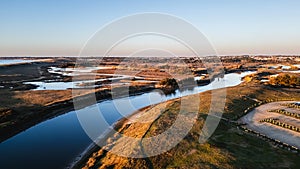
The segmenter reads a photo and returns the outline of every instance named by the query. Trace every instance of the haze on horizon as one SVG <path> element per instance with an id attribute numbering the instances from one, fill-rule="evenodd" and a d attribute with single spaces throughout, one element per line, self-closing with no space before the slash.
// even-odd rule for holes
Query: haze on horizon
<path id="1" fill-rule="evenodd" d="M 279 54 L 296 55 L 300 54 L 300 10 L 298 9 L 300 2 L 291 0 L 269 0 L 265 1 L 257 0 L 250 1 L 234 0 L 214 2 L 212 1 L 180 1 L 176 0 L 158 1 L 159 0 L 141 2 L 136 0 L 126 1 L 103 1 L 95 0 L 85 1 L 81 0 L 41 1 L 30 0 L 26 1 L 18 0 L 13 0 L 9 1 L 2 1 L 0 7 L 0 16 L 1 20 L 0 35 L 0 56 L 78 56 L 80 50 L 86 42 L 95 32 L 108 23 L 119 18 L 137 13 L 154 12 L 170 14 L 184 19 L 196 27 L 205 34 L 216 50 L 218 54 L 222 55 L 261 54 Z M 122 51 L 131 46 L 140 45 L 140 41 L 136 41 L 118 51 L 118 55 L 122 55 Z M 162 46 L 171 44 L 160 42 Z"/>

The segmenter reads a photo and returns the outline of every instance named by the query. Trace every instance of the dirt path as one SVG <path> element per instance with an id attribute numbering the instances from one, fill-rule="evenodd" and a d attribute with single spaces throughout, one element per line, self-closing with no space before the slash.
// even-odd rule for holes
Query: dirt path
<path id="1" fill-rule="evenodd" d="M 281 121 L 300 127 L 300 120 L 291 117 L 276 113 L 270 112 L 268 112 L 268 110 L 279 109 L 285 109 L 291 112 L 300 113 L 300 111 L 296 109 L 291 109 L 284 106 L 282 106 L 282 104 L 294 102 L 295 101 L 284 101 L 280 102 L 274 102 L 265 104 L 258 107 L 240 119 L 240 122 L 245 123 L 247 128 L 256 131 L 269 137 L 299 148 L 300 148 L 300 133 L 287 129 L 267 123 L 263 123 L 259 122 L 261 120 L 267 118 L 277 118 Z"/>

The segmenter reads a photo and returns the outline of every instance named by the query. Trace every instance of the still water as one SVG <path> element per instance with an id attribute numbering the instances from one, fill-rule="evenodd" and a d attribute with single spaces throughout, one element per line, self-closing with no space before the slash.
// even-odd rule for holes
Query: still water
<path id="1" fill-rule="evenodd" d="M 9 65 L 13 64 L 28 63 L 34 62 L 37 60 L 30 60 L 16 59 L 8 59 L 6 60 L 0 60 L 0 66 L 3 65 Z"/>
<path id="2" fill-rule="evenodd" d="M 1 143 L 0 144 L 0 150 L 1 154 L 0 159 L 0 169 L 22 169 L 26 168 L 37 169 L 43 168 L 44 169 L 58 169 L 67 167 L 72 161 L 92 143 L 81 127 L 75 111 L 72 111 L 65 114 L 46 121 L 32 127 Z M 224 87 L 236 86 L 242 82 L 241 78 L 254 72 L 245 72 L 240 74 L 233 73 L 225 75 L 224 78 L 216 80 L 205 86 L 199 86 L 189 90 L 181 91 L 177 90 L 176 93 L 169 95 L 161 95 L 158 91 L 154 91 L 135 96 L 131 96 L 127 98 L 119 98 L 122 99 L 128 99 L 134 107 L 129 109 L 125 107 L 122 111 L 122 115 L 128 115 L 140 108 L 168 100 L 197 93 Z M 112 124 L 119 120 L 122 116 L 114 105 L 114 100 L 106 100 L 85 108 L 82 111 L 90 111 L 97 105 L 108 123 Z M 224 85 L 217 85 L 221 80 Z"/>

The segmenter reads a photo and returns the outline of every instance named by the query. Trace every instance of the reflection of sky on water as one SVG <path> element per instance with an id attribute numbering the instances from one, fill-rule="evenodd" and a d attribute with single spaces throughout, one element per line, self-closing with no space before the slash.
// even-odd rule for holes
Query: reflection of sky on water
<path id="1" fill-rule="evenodd" d="M 42 165 L 44 169 L 63 168 L 72 161 L 92 142 L 85 133 L 81 127 L 75 112 L 72 111 L 68 113 L 41 123 L 28 129 L 5 141 L 0 144 L 0 151 L 3 155 L 0 159 L 0 168 L 19 168 L 21 163 L 22 168 L 40 168 Z M 204 86 L 198 86 L 190 90 L 185 90 L 181 92 L 178 89 L 174 94 L 168 95 L 163 95 L 158 89 L 151 92 L 119 99 L 102 101 L 95 105 L 90 106 L 80 110 L 80 113 L 90 120 L 90 125 L 94 125 L 97 124 L 99 114 L 98 110 L 100 110 L 107 123 L 111 125 L 124 116 L 128 116 L 134 111 L 149 105 L 176 98 L 209 90 L 237 85 L 241 83 L 241 78 L 251 72 L 246 73 L 236 74 L 227 74 L 223 79 L 215 80 L 211 84 Z M 102 133 L 108 129 L 102 127 L 99 131 L 95 131 L 95 135 Z M 103 126 L 103 124 L 99 124 L 99 126 Z"/>
<path id="2" fill-rule="evenodd" d="M 122 80 L 129 80 L 134 78 L 139 82 L 156 82 L 154 81 L 138 80 L 143 78 L 135 76 L 124 75 L 118 74 L 111 74 L 93 73 L 92 71 L 103 69 L 112 68 L 110 67 L 96 67 L 74 68 L 64 68 L 50 67 L 48 71 L 51 73 L 54 73 L 66 76 L 78 76 L 89 75 L 96 76 L 94 75 L 103 76 L 114 76 L 112 77 L 92 80 L 82 80 L 71 82 L 48 82 L 40 81 L 28 82 L 24 82 L 24 84 L 30 84 L 37 85 L 38 87 L 32 90 L 65 90 L 75 88 L 93 88 L 102 86 L 100 85 L 93 85 L 93 83 L 98 82 L 103 82 L 109 80 L 110 80 L 114 83 L 109 84 L 114 86 L 117 85 L 127 85 L 130 83 L 122 83 L 117 81 Z M 92 84 L 90 85 L 86 85 L 90 83 Z M 107 84 L 103 84 L 103 85 L 107 85 Z"/>
<path id="3" fill-rule="evenodd" d="M 0 60 L 0 65 L 9 65 L 14 64 L 25 63 L 29 63 L 37 61 L 35 60 L 30 60 L 16 59 L 10 59 L 12 60 L 8 59 L 6 60 L 5 58 L 4 60 Z"/>

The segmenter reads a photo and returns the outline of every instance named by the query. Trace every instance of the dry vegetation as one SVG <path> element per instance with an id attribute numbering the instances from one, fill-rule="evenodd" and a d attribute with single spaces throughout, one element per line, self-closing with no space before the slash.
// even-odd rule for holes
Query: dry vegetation
<path id="1" fill-rule="evenodd" d="M 274 86 L 285 87 L 299 87 L 300 85 L 300 76 L 296 74 L 291 74 L 285 73 L 283 74 L 279 74 L 278 76 L 270 78 L 270 80 L 269 84 Z"/>
<path id="2" fill-rule="evenodd" d="M 268 137 L 271 141 L 275 141 L 277 145 L 278 144 L 284 145 L 287 149 L 291 149 L 297 150 L 297 148 L 300 148 L 299 139 L 300 141 L 300 137 L 299 130 L 300 122 L 298 118 L 299 111 L 296 109 L 287 107 L 286 104 L 294 103 L 294 101 L 281 101 L 279 102 L 273 102 L 261 105 L 257 107 L 250 112 L 239 120 L 244 123 L 246 128 L 261 134 L 262 135 Z"/>
<path id="3" fill-rule="evenodd" d="M 198 143 L 199 134 L 210 107 L 211 92 L 209 91 L 201 94 L 200 108 L 197 112 L 198 118 L 194 126 L 187 136 L 175 147 L 166 153 L 153 157 L 141 159 L 135 159 L 120 157 L 101 149 L 91 153 L 89 158 L 84 161 L 85 168 L 279 168 L 288 168 L 299 167 L 298 156 L 284 150 L 276 149 L 269 144 L 251 135 L 243 133 L 227 122 L 221 121 L 217 130 L 207 143 L 203 144 Z M 1 84 L 6 88 L 0 89 L 0 134 L 0 142 L 18 132 L 44 120 L 61 114 L 73 108 L 71 90 L 57 91 L 28 91 L 28 86 L 21 85 L 24 80 L 53 80 L 70 81 L 71 77 L 58 77 L 47 72 L 47 66 L 75 67 L 75 59 L 58 58 L 55 63 L 39 65 L 24 65 L 0 68 Z M 184 58 L 182 63 L 177 60 L 153 58 L 133 59 L 133 64 L 129 65 L 124 58 L 106 58 L 99 63 L 95 59 L 95 64 L 112 67 L 108 69 L 102 69 L 92 72 L 97 73 L 111 74 L 120 72 L 124 74 L 140 76 L 147 80 L 153 80 L 158 81 L 167 78 L 176 78 L 181 79 L 186 78 L 190 75 L 199 75 L 207 72 L 206 68 L 198 58 Z M 252 81 L 256 78 L 250 77 L 244 78 L 250 83 L 227 89 L 227 96 L 224 117 L 232 120 L 236 120 L 243 116 L 246 109 L 256 105 L 258 101 L 287 99 L 288 100 L 300 100 L 299 89 L 275 88 L 265 85 L 260 85 Z M 162 133 L 167 128 L 172 125 L 177 116 L 180 103 L 179 99 L 160 104 L 142 111 L 143 115 L 140 119 L 156 119 L 154 123 L 122 122 L 117 125 L 117 129 L 123 134 L 142 139 Z M 273 63 L 278 61 L 261 61 L 248 57 L 221 58 L 226 72 L 238 72 L 248 70 L 256 70 L 260 64 Z M 274 80 L 285 87 L 292 86 L 293 77 Z M 147 88 L 144 83 L 135 82 L 132 91 L 144 91 L 143 87 Z M 78 90 L 78 96 L 87 95 L 95 90 Z M 107 140 L 113 148 L 113 143 L 121 140 L 113 137 Z M 100 99 L 107 98 L 108 94 L 99 92 Z M 207 63 L 214 65 L 214 61 L 208 59 Z M 163 111 L 158 111 L 161 107 L 168 107 Z M 191 101 L 190 108 L 197 104 Z M 8 88 L 17 83 L 13 90 Z M 218 65 L 217 69 L 221 71 L 222 65 Z M 189 97 L 198 97 L 198 94 Z M 103 78 L 103 75 L 96 78 Z"/>
<path id="4" fill-rule="evenodd" d="M 244 133 L 229 122 L 221 121 L 216 131 L 206 144 L 199 144 L 198 140 L 200 132 L 210 107 L 211 92 L 200 93 L 201 102 L 196 123 L 188 134 L 178 145 L 167 152 L 156 156 L 140 159 L 127 158 L 116 155 L 103 149 L 99 149 L 91 153 L 89 157 L 84 160 L 83 168 L 175 168 L 294 168 L 300 165 L 297 155 L 282 149 L 275 148 L 270 144 L 250 134 Z M 243 116 L 246 109 L 251 106 L 256 104 L 261 101 L 270 100 L 279 100 L 283 99 L 292 100 L 300 100 L 300 94 L 298 90 L 270 88 L 270 87 L 249 82 L 236 87 L 228 88 L 227 92 L 225 112 L 222 116 L 231 120 L 236 120 Z M 125 133 L 141 133 L 137 135 L 129 135 L 141 139 L 157 135 L 163 132 L 173 124 L 177 116 L 180 105 L 180 100 L 176 99 L 167 103 L 167 107 L 156 119 L 152 124 L 141 127 L 139 123 L 127 123 L 122 121 L 117 125 L 120 132 Z M 117 142 L 119 138 L 109 139 L 110 145 L 113 149 L 114 142 Z M 149 112 L 149 109 L 140 112 L 143 113 Z M 193 101 L 190 106 L 197 105 Z M 190 97 L 197 97 L 200 95 L 187 96 Z"/>

